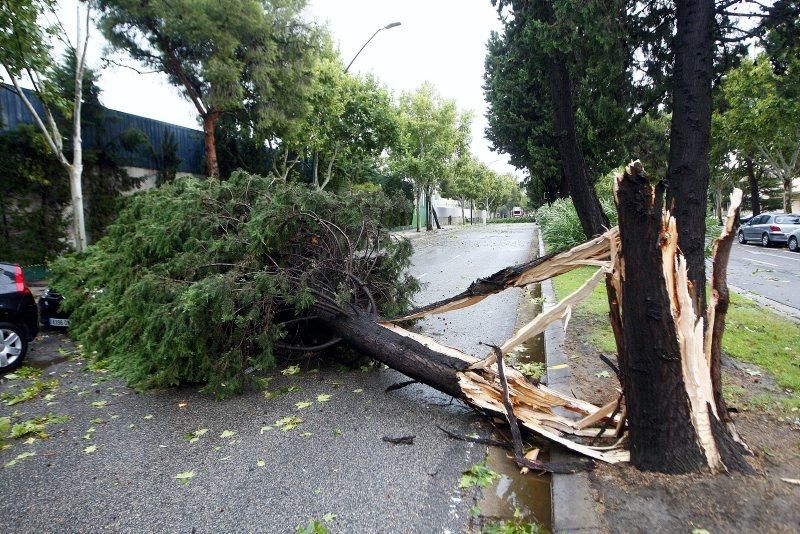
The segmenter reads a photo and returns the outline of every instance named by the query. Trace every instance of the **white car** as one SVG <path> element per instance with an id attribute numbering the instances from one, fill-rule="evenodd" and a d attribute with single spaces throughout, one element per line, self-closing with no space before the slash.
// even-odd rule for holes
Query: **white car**
<path id="1" fill-rule="evenodd" d="M 800 252 L 800 228 L 799 228 L 788 235 L 788 247 L 790 251 L 795 252 Z"/>

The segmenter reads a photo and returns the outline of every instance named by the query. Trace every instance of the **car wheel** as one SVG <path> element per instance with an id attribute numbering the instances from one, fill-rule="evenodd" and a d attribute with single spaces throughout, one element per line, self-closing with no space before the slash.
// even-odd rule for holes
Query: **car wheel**
<path id="1" fill-rule="evenodd" d="M 788 247 L 790 251 L 794 252 L 798 252 L 800 251 L 800 247 L 798 244 L 798 240 L 795 236 L 791 236 L 788 241 Z"/>
<path id="2" fill-rule="evenodd" d="M 738 234 L 738 242 L 741 244 L 746 244 L 747 241 L 746 240 L 742 231 L 739 231 Z"/>
<path id="3" fill-rule="evenodd" d="M 0 323 L 0 372 L 12 370 L 20 365 L 27 351 L 28 345 L 25 335 L 21 328 L 11 323 Z"/>
<path id="4" fill-rule="evenodd" d="M 770 242 L 768 234 L 766 234 L 766 233 L 762 235 L 761 242 L 762 246 L 767 247 L 770 245 Z"/>

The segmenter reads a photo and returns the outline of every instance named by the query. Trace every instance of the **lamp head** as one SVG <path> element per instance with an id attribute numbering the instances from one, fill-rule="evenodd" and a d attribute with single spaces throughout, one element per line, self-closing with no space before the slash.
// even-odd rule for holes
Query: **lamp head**
<path id="1" fill-rule="evenodd" d="M 385 26 L 383 29 L 390 29 L 401 25 L 401 22 L 394 22 Z"/>

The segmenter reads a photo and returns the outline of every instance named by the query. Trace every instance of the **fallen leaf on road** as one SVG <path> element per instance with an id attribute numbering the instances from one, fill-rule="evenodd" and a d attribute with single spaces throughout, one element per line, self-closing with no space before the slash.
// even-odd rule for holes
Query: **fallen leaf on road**
<path id="1" fill-rule="evenodd" d="M 97 450 L 97 446 L 95 445 L 91 445 L 86 447 L 83 449 L 83 452 L 87 454 L 91 454 L 93 453 Z"/>
<path id="2" fill-rule="evenodd" d="M 236 431 L 226 430 L 222 432 L 219 437 L 223 439 L 225 439 L 233 436 L 237 433 L 235 432 Z"/>
<path id="3" fill-rule="evenodd" d="M 313 403 L 309 401 L 302 401 L 295 404 L 295 405 L 297 409 L 304 409 L 310 407 Z"/>
<path id="4" fill-rule="evenodd" d="M 148 414 L 144 416 L 144 419 L 147 420 L 153 419 L 154 415 L 152 414 Z"/>
<path id="5" fill-rule="evenodd" d="M 324 522 L 329 523 L 333 521 L 336 517 L 336 515 L 330 512 L 328 512 L 322 516 L 322 518 Z"/>
<path id="6" fill-rule="evenodd" d="M 260 434 L 262 435 L 267 431 L 271 430 L 274 428 L 271 426 L 262 426 L 260 430 Z"/>
<path id="7" fill-rule="evenodd" d="M 295 416 L 287 416 L 276 421 L 275 424 L 277 426 L 284 432 L 291 430 L 295 428 L 300 424 L 303 423 L 303 419 Z"/>
<path id="8" fill-rule="evenodd" d="M 208 432 L 208 428 L 202 428 L 186 434 L 185 437 L 189 442 L 189 443 L 193 443 L 197 441 L 200 437 L 204 435 Z"/>
<path id="9" fill-rule="evenodd" d="M 608 378 L 610 377 L 610 373 L 608 371 L 604 370 L 597 373 L 595 373 L 595 376 L 599 378 Z"/>
<path id="10" fill-rule="evenodd" d="M 182 484 L 187 484 L 191 478 L 195 477 L 196 473 L 192 469 L 191 471 L 187 471 L 176 474 L 175 478 L 179 480 Z"/>
<path id="11" fill-rule="evenodd" d="M 3 465 L 7 468 L 17 464 L 18 462 L 22 460 L 36 455 L 36 452 L 25 452 L 18 455 L 12 460 Z"/>
<path id="12" fill-rule="evenodd" d="M 261 459 L 260 458 L 257 462 L 257 466 L 262 468 L 265 467 L 266 463 L 265 460 Z"/>
<path id="13" fill-rule="evenodd" d="M 354 388 L 353 393 L 362 393 L 364 390 L 360 388 L 356 389 L 355 390 Z"/>
<path id="14" fill-rule="evenodd" d="M 282 374 L 286 376 L 291 375 L 297 374 L 301 371 L 299 365 L 292 365 L 282 370 L 281 373 Z"/>
<path id="15" fill-rule="evenodd" d="M 91 403 L 92 406 L 98 408 L 102 408 L 106 406 L 108 404 L 107 401 L 103 400 L 101 401 L 95 401 Z"/>
<path id="16" fill-rule="evenodd" d="M 321 394 L 317 396 L 317 402 L 321 402 L 320 403 L 329 401 L 331 397 L 331 395 L 327 394 Z"/>

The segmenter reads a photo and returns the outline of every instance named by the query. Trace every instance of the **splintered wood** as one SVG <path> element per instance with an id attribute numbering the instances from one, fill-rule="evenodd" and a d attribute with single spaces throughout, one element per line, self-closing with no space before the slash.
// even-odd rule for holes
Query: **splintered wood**
<path id="1" fill-rule="evenodd" d="M 555 321 L 563 320 L 565 329 L 573 307 L 587 298 L 604 277 L 621 303 L 624 266 L 618 227 L 614 227 L 602 235 L 569 250 L 557 252 L 514 267 L 507 268 L 472 283 L 467 290 L 453 297 L 418 308 L 393 322 L 381 321 L 380 326 L 404 338 L 411 339 L 431 350 L 462 362 L 454 370 L 463 399 L 473 407 L 507 419 L 512 426 L 518 422 L 530 431 L 587 457 L 610 463 L 630 461 L 630 452 L 624 448 L 626 433 L 626 405 L 621 391 L 617 399 L 601 407 L 560 393 L 541 384 L 530 381 L 519 371 L 509 367 L 503 373 L 505 384 L 499 372 L 497 359 L 532 337 L 541 333 Z M 712 469 L 719 469 L 722 462 L 712 434 L 712 419 L 719 420 L 710 368 L 719 356 L 719 346 L 727 303 L 727 290 L 724 274 L 742 192 L 735 190 L 728 219 L 722 236 L 715 243 L 712 301 L 706 317 L 697 317 L 692 303 L 685 261 L 678 248 L 675 221 L 667 211 L 664 215 L 661 248 L 663 273 L 681 353 L 682 372 L 691 408 L 691 419 L 701 446 Z M 479 359 L 420 334 L 410 332 L 393 323 L 470 307 L 491 295 L 512 287 L 522 287 L 554 277 L 586 265 L 599 268 L 581 287 L 519 329 L 499 347 L 485 358 Z M 518 463 L 535 462 L 535 458 L 518 459 Z M 704 333 L 704 320 L 714 335 Z"/>
<path id="2" fill-rule="evenodd" d="M 540 314 L 513 334 L 500 348 L 502 355 L 509 352 L 532 337 L 541 333 L 553 322 L 568 318 L 573 307 L 587 297 L 610 270 L 612 250 L 618 248 L 618 230 L 613 228 L 601 236 L 568 250 L 542 257 L 522 265 L 505 269 L 471 284 L 469 289 L 454 297 L 421 308 L 395 321 L 401 321 L 459 309 L 476 304 L 485 298 L 510 287 L 521 287 L 553 277 L 587 265 L 599 267 L 598 271 L 579 288 L 556 305 Z M 596 439 L 618 441 L 618 434 L 613 430 L 603 435 L 606 426 L 616 430 L 623 422 L 618 410 L 601 407 L 564 395 L 541 384 L 531 382 L 517 370 L 508 367 L 505 373 L 513 412 L 518 422 L 531 431 L 588 457 L 610 463 L 627 461 L 630 454 L 617 443 L 594 446 L 585 443 Z M 418 342 L 430 349 L 456 357 L 470 365 L 456 375 L 465 401 L 475 407 L 505 418 L 506 412 L 503 402 L 503 390 L 494 351 L 485 359 L 479 359 L 450 347 L 445 346 L 423 335 L 410 332 L 388 322 L 382 322 L 381 326 Z"/>

